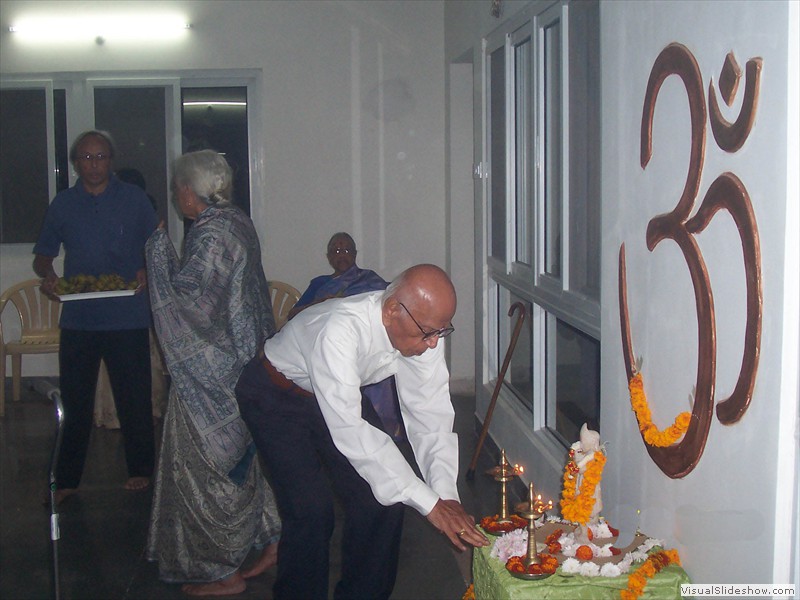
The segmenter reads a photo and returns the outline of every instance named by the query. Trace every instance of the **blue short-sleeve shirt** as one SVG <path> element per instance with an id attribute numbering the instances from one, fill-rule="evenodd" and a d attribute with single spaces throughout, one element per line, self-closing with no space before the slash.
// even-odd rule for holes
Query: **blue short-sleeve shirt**
<path id="1" fill-rule="evenodd" d="M 64 276 L 118 274 L 128 281 L 135 280 L 137 271 L 145 266 L 144 244 L 157 225 L 157 216 L 146 194 L 136 186 L 122 182 L 112 175 L 106 189 L 95 197 L 85 190 L 80 180 L 72 187 L 57 194 L 50 205 L 33 253 L 54 258 L 58 256 L 62 245 L 65 253 Z M 128 297 L 71 301 L 63 304 L 60 325 L 63 329 L 93 330 L 116 330 L 146 328 L 150 326 L 151 318 L 147 292 Z"/>

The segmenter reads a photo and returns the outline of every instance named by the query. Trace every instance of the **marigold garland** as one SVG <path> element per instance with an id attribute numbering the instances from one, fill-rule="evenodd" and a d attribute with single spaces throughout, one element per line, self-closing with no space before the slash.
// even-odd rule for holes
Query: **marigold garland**
<path id="1" fill-rule="evenodd" d="M 519 556 L 513 556 L 508 559 L 506 563 L 506 569 L 512 573 L 532 575 L 554 574 L 559 565 L 557 557 L 544 553 L 539 553 L 538 556 L 540 563 L 526 566 L 524 560 L 527 557 Z"/>
<path id="2" fill-rule="evenodd" d="M 584 473 L 580 488 L 580 493 L 576 495 L 577 480 L 570 465 L 574 462 L 569 460 L 564 470 L 562 499 L 560 503 L 562 516 L 567 520 L 584 525 L 588 522 L 595 502 L 594 492 L 601 479 L 604 466 L 606 462 L 606 456 L 600 451 L 596 451 L 592 460 Z"/>
<path id="3" fill-rule="evenodd" d="M 682 436 L 688 429 L 691 419 L 691 413 L 683 412 L 678 415 L 672 425 L 661 432 L 652 422 L 652 416 L 643 387 L 642 373 L 637 373 L 629 380 L 629 389 L 632 408 L 636 415 L 638 425 L 646 443 L 652 446 L 661 447 L 670 446 Z"/>
<path id="4" fill-rule="evenodd" d="M 547 546 L 549 554 L 559 554 L 562 550 L 562 544 L 558 541 L 563 533 L 563 529 L 558 528 L 545 539 L 545 545 Z"/>
<path id="5" fill-rule="evenodd" d="M 474 585 L 475 584 L 471 583 L 465 592 L 462 597 L 462 600 L 476 600 L 476 598 L 474 590 Z"/>
<path id="6" fill-rule="evenodd" d="M 493 535 L 498 535 L 526 527 L 529 524 L 527 520 L 515 514 L 510 514 L 507 520 L 500 522 L 498 513 L 494 515 L 482 518 L 480 522 L 481 529 Z"/>
<path id="7" fill-rule="evenodd" d="M 621 600 L 637 600 L 642 594 L 649 579 L 671 564 L 681 565 L 679 554 L 676 550 L 661 550 L 650 555 L 646 561 L 638 568 L 629 574 L 628 581 L 626 589 L 620 591 Z"/>

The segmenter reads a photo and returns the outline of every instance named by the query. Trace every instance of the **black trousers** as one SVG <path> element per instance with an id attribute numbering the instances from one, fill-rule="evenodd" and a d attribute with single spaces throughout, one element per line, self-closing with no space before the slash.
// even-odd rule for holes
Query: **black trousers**
<path id="1" fill-rule="evenodd" d="M 342 574 L 333 594 L 335 599 L 388 599 L 395 584 L 404 511 L 404 505 L 383 506 L 376 501 L 367 483 L 336 448 L 315 399 L 283 391 L 273 384 L 259 359 L 255 358 L 245 368 L 236 387 L 236 394 L 242 416 L 253 436 L 258 449 L 265 462 L 282 520 L 282 531 L 278 554 L 278 574 L 273 590 L 275 600 L 321 600 L 328 597 L 330 539 L 334 528 L 334 493 L 339 495 L 345 514 L 342 548 Z"/>
<path id="2" fill-rule="evenodd" d="M 61 396 L 64 407 L 64 431 L 56 476 L 57 488 L 78 488 L 83 471 L 92 427 L 94 400 L 101 358 L 105 361 L 123 436 L 126 461 L 129 477 L 149 477 L 153 474 L 155 447 L 152 414 L 150 354 L 149 345 L 149 329 L 109 331 L 91 331 L 63 329 L 61 333 L 59 355 Z"/>

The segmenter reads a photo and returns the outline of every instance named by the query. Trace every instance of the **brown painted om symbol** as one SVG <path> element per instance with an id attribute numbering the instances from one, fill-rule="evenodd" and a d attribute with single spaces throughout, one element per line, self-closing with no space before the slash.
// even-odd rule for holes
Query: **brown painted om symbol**
<path id="1" fill-rule="evenodd" d="M 746 283 L 747 317 L 742 362 L 737 382 L 731 396 L 716 405 L 717 418 L 725 425 L 736 423 L 746 412 L 752 397 L 759 357 L 762 316 L 762 292 L 760 247 L 757 226 L 750 198 L 741 180 L 731 172 L 724 172 L 711 184 L 696 213 L 690 217 L 700 184 L 706 140 L 706 112 L 702 78 L 695 58 L 685 46 L 673 42 L 661 52 L 654 63 L 647 86 L 642 116 L 640 162 L 644 170 L 652 155 L 652 125 L 656 99 L 662 84 L 669 75 L 678 75 L 684 83 L 689 101 L 691 128 L 690 161 L 685 187 L 672 212 L 655 216 L 649 221 L 646 232 L 647 247 L 651 253 L 662 240 L 672 239 L 681 249 L 690 273 L 695 295 L 699 349 L 694 402 L 689 427 L 679 443 L 664 447 L 645 445 L 652 459 L 666 475 L 672 478 L 684 477 L 695 468 L 701 457 L 708 437 L 714 406 L 716 358 L 716 339 L 714 301 L 706 265 L 695 237 L 705 229 L 719 210 L 727 210 L 736 225 L 742 245 Z M 762 59 L 756 58 L 747 61 L 745 93 L 740 114 L 734 123 L 727 122 L 720 112 L 713 83 L 709 84 L 710 122 L 715 141 L 722 150 L 732 153 L 740 149 L 752 130 L 758 100 Z M 624 242 L 619 250 L 619 301 L 623 354 L 628 380 L 635 374 L 634 358 L 627 299 L 625 248 Z M 730 107 L 735 97 L 741 73 L 732 53 L 728 53 L 722 69 L 719 84 L 723 99 Z"/>

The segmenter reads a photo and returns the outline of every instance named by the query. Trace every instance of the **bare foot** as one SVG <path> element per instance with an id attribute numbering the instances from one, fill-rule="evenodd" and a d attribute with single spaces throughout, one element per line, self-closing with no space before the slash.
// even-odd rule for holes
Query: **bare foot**
<path id="1" fill-rule="evenodd" d="M 261 554 L 252 567 L 242 572 L 242 578 L 247 579 L 260 575 L 277 564 L 278 543 L 276 542 L 265 547 Z"/>
<path id="2" fill-rule="evenodd" d="M 219 581 L 207 583 L 185 584 L 181 587 L 181 591 L 186 594 L 192 596 L 220 596 L 238 594 L 242 592 L 246 589 L 246 583 L 241 575 L 238 571 L 225 579 Z"/>
<path id="3" fill-rule="evenodd" d="M 150 477 L 130 477 L 124 485 L 124 489 L 134 491 L 138 491 L 145 490 L 149 487 L 150 483 Z"/>

